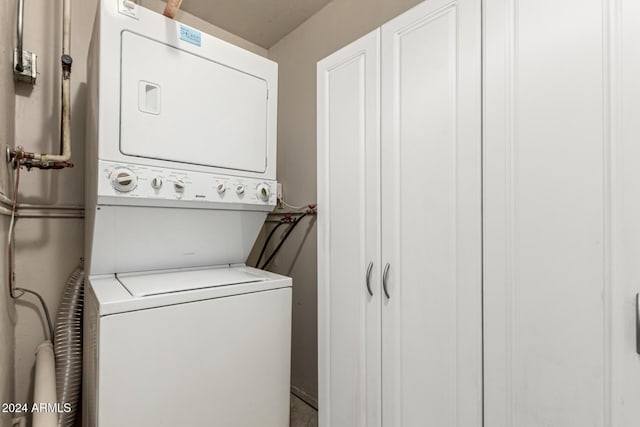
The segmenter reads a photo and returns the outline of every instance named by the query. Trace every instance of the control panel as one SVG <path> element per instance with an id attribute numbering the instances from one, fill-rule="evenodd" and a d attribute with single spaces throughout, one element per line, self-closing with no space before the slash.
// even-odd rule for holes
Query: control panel
<path id="1" fill-rule="evenodd" d="M 132 204 L 139 204 L 144 200 L 153 201 L 156 206 L 163 201 L 175 201 L 188 202 L 242 204 L 270 206 L 275 206 L 277 199 L 276 182 L 250 178 L 230 176 L 130 164 L 122 164 L 104 161 L 99 162 L 98 192 L 99 198 L 107 198 L 113 200 L 118 200 L 118 204 L 125 204 L 128 198 Z"/>

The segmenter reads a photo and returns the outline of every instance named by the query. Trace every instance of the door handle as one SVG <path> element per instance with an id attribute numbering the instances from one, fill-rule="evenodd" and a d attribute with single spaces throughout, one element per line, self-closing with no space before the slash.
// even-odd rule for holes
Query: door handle
<path id="1" fill-rule="evenodd" d="M 390 299 L 390 295 L 387 288 L 387 282 L 390 265 L 388 262 L 385 266 L 383 274 L 383 288 L 385 295 L 388 298 L 386 299 Z"/>
<path id="2" fill-rule="evenodd" d="M 366 284 L 367 290 L 370 296 L 373 296 L 373 293 L 370 284 L 370 277 L 373 266 L 373 262 L 370 262 L 367 268 L 366 273 Z"/>
<path id="3" fill-rule="evenodd" d="M 636 350 L 639 355 L 640 353 L 640 293 L 636 294 Z"/>

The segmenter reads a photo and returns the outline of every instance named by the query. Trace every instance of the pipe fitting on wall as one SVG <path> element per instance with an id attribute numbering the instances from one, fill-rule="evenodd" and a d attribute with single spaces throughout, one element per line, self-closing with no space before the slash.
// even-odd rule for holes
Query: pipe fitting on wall
<path id="1" fill-rule="evenodd" d="M 17 46 L 14 50 L 14 79 L 19 82 L 29 83 L 30 84 L 35 85 L 37 77 L 37 56 L 35 53 L 27 51 L 23 49 L 24 17 L 24 0 L 18 0 L 17 9 L 17 19 L 16 26 L 17 30 L 16 34 L 17 42 Z"/>
<path id="2" fill-rule="evenodd" d="M 8 160 L 14 167 L 25 166 L 29 169 L 33 168 L 46 169 L 60 169 L 74 166 L 69 161 L 71 157 L 71 71 L 73 60 L 70 55 L 71 41 L 71 0 L 63 0 L 63 28 L 61 65 L 62 69 L 61 90 L 61 125 L 60 140 L 61 150 L 60 154 L 50 154 L 31 152 L 27 152 L 21 149 L 8 149 Z M 20 0 L 18 19 L 19 30 L 18 39 L 20 49 L 22 42 L 22 4 L 24 0 Z M 21 65 L 21 56 L 16 54 L 16 64 Z"/>
<path id="3" fill-rule="evenodd" d="M 67 54 L 63 54 L 61 57 L 61 63 L 63 75 L 63 79 L 67 80 L 70 79 L 71 75 L 71 71 L 73 60 L 71 56 Z"/>
<path id="4" fill-rule="evenodd" d="M 45 154 L 29 152 L 24 151 L 23 147 L 18 147 L 14 149 L 7 147 L 6 154 L 7 161 L 14 169 L 18 167 L 23 166 L 29 170 L 32 168 L 36 168 L 45 170 L 52 169 L 72 168 L 75 165 L 71 162 L 65 161 L 53 161 Z"/>

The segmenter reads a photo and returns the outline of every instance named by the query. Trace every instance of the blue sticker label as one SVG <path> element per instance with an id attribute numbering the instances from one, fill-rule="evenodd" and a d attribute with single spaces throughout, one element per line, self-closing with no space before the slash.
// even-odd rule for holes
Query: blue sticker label
<path id="1" fill-rule="evenodd" d="M 201 45 L 201 32 L 190 28 L 180 24 L 180 39 L 187 42 L 200 47 Z"/>

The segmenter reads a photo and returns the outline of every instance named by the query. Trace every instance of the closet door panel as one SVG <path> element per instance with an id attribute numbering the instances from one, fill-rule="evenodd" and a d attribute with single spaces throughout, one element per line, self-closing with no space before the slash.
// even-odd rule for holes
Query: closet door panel
<path id="1" fill-rule="evenodd" d="M 612 426 L 634 427 L 640 424 L 640 337 L 636 321 L 640 314 L 635 297 L 640 291 L 640 119 L 640 37 L 640 3 L 636 0 L 620 0 L 613 3 L 613 27 L 619 29 L 612 38 L 614 50 L 613 62 L 614 78 L 612 88 L 612 133 L 619 138 L 612 141 L 612 223 L 613 227 L 612 246 L 612 357 Z"/>
<path id="2" fill-rule="evenodd" d="M 432 426 L 445 427 L 474 427 L 482 424 L 481 365 L 481 102 L 480 95 L 481 23 L 480 0 L 439 1 L 430 0 L 382 26 L 382 195 L 383 263 L 389 265 L 386 281 L 389 297 L 383 297 L 383 425 L 396 427 Z"/>
<path id="3" fill-rule="evenodd" d="M 379 109 L 379 29 L 318 63 L 318 183 L 319 211 L 318 215 L 319 237 L 318 293 L 319 309 L 319 420 L 322 427 L 380 427 L 380 290 L 379 274 L 380 268 Z"/>
<path id="4" fill-rule="evenodd" d="M 485 141 L 485 371 L 486 425 L 494 427 L 629 427 L 638 425 L 640 358 L 635 352 L 635 289 L 639 289 L 638 260 L 626 258 L 638 252 L 637 202 L 638 170 L 637 94 L 638 25 L 638 2 L 621 0 L 486 0 Z"/>

